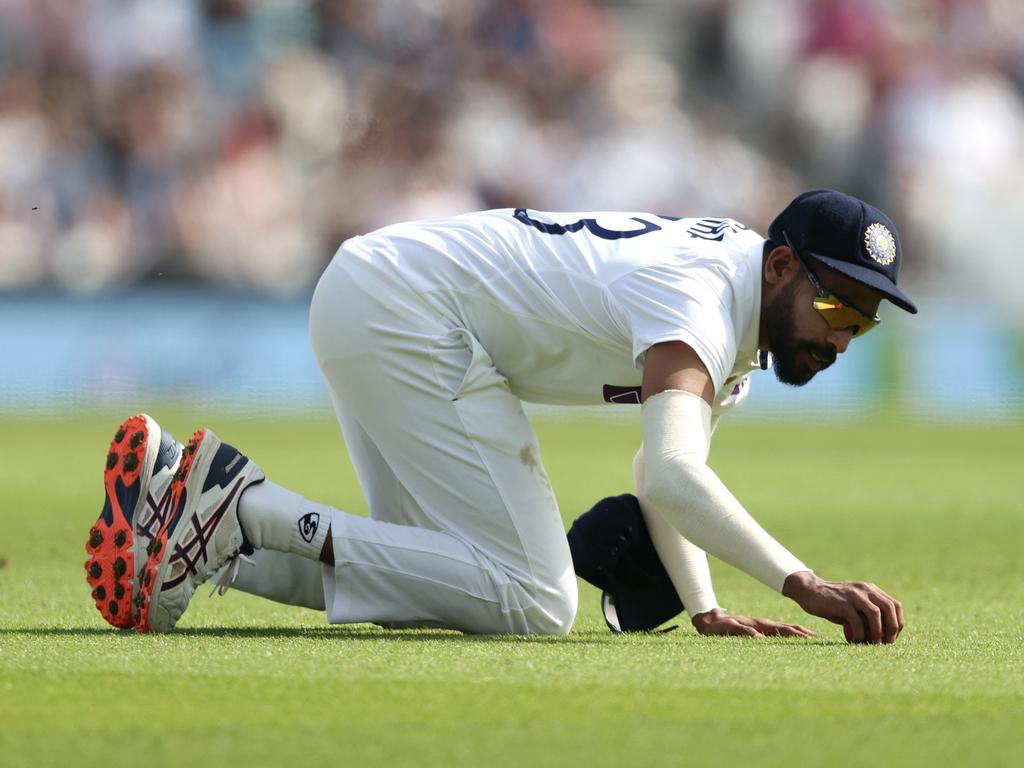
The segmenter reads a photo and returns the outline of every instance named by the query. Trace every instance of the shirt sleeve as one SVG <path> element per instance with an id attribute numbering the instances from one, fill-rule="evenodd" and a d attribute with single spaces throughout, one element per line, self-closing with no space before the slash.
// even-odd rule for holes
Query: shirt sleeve
<path id="1" fill-rule="evenodd" d="M 611 294 L 628 317 L 631 328 L 634 362 L 637 367 L 642 366 L 646 351 L 654 344 L 669 341 L 682 341 L 693 348 L 709 372 L 716 392 L 720 390 L 735 361 L 737 350 L 736 334 L 730 311 L 734 293 L 732 286 L 723 274 L 711 269 L 698 269 L 665 263 L 640 268 L 623 276 L 609 286 Z"/>

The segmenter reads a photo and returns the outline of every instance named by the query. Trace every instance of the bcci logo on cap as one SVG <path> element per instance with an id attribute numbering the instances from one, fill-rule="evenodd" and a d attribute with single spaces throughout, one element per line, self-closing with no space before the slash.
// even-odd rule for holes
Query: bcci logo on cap
<path id="1" fill-rule="evenodd" d="M 888 266 L 894 262 L 896 254 L 896 242 L 894 236 L 887 227 L 880 223 L 873 223 L 866 229 L 864 238 L 868 254 L 873 260 L 883 266 Z"/>

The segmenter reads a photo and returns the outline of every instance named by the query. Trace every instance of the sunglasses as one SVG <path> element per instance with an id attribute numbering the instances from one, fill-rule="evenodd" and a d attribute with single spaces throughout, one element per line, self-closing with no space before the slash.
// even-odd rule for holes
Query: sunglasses
<path id="1" fill-rule="evenodd" d="M 793 245 L 787 233 L 783 232 L 783 237 L 801 265 L 817 294 L 812 303 L 813 307 L 832 329 L 841 330 L 853 329 L 853 337 L 861 336 L 877 326 L 881 320 L 878 315 L 864 312 L 856 307 L 853 303 L 828 290 L 823 286 L 800 253 Z"/>

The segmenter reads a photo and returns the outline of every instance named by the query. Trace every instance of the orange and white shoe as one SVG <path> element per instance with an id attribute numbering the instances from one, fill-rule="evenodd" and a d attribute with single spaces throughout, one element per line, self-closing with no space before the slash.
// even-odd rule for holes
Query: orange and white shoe
<path id="1" fill-rule="evenodd" d="M 210 429 L 199 429 L 184 447 L 181 460 L 171 484 L 171 513 L 164 526 L 147 545 L 148 558 L 139 577 L 138 588 L 133 598 L 132 611 L 136 629 L 141 632 L 169 632 L 186 609 L 196 589 L 224 566 L 253 551 L 242 530 L 237 513 L 239 500 L 246 487 L 263 481 L 264 475 L 257 465 L 231 446 L 221 442 Z"/>
<path id="2" fill-rule="evenodd" d="M 131 628 L 134 624 L 131 606 L 138 589 L 138 578 L 147 560 L 146 546 L 156 533 L 166 527 L 172 508 L 171 483 L 182 456 L 182 445 L 146 414 L 136 414 L 121 424 L 110 443 L 104 473 L 105 500 L 100 517 L 90 529 L 86 549 L 89 558 L 85 564 L 86 575 L 96 605 L 106 621 L 119 628 Z"/>

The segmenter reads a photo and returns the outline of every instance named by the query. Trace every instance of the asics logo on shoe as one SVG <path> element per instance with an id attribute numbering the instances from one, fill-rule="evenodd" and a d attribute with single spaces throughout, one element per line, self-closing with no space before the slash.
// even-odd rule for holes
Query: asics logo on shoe
<path id="1" fill-rule="evenodd" d="M 166 590 L 174 588 L 188 577 L 197 575 L 197 566 L 206 564 L 209 558 L 208 545 L 235 497 L 247 478 L 242 477 L 237 480 L 217 507 L 204 522 L 198 512 L 192 514 L 190 520 L 193 530 L 193 535 L 182 543 L 176 543 L 168 564 L 173 568 L 179 562 L 184 564 L 184 570 L 175 577 L 165 581 L 161 589 Z"/>
<path id="2" fill-rule="evenodd" d="M 311 543 L 318 529 L 320 516 L 315 512 L 310 512 L 301 517 L 298 522 L 299 531 L 301 536 L 307 543 Z"/>
<path id="3" fill-rule="evenodd" d="M 146 508 L 150 513 L 147 517 L 141 516 L 136 525 L 136 534 L 151 539 L 159 532 L 169 518 L 173 503 L 173 496 L 169 483 L 158 500 L 151 493 L 147 493 Z"/>

